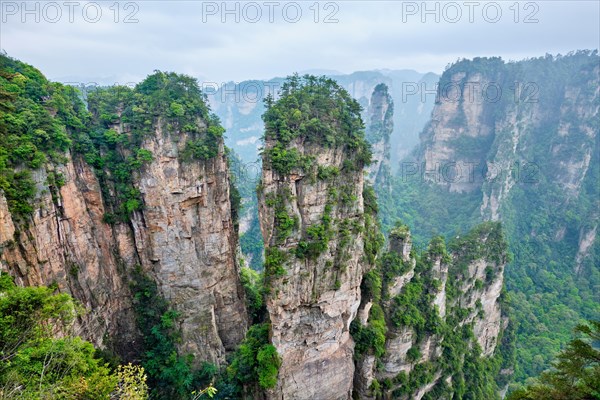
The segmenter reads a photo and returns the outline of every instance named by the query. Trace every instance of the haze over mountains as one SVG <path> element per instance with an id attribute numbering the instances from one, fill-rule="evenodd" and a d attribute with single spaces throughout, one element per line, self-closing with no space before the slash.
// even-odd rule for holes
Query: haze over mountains
<path id="1" fill-rule="evenodd" d="M 413 70 L 381 70 L 356 72 L 344 75 L 325 70 L 315 70 L 312 74 L 326 75 L 334 79 L 348 91 L 366 111 L 374 88 L 378 84 L 383 83 L 388 86 L 394 102 L 394 131 L 391 137 L 391 166 L 395 170 L 400 159 L 409 153 L 418 142 L 418 136 L 428 119 L 434 103 L 436 86 L 439 76 L 433 73 L 420 73 Z M 263 132 L 263 124 L 261 116 L 264 111 L 263 98 L 269 93 L 277 92 L 283 82 L 284 78 L 274 78 L 267 81 L 245 81 L 237 84 L 230 82 L 216 90 L 210 88 L 207 92 L 211 108 L 220 118 L 227 131 L 226 144 L 234 150 L 245 163 L 254 163 L 258 157 L 257 149 L 261 146 L 260 139 Z"/>

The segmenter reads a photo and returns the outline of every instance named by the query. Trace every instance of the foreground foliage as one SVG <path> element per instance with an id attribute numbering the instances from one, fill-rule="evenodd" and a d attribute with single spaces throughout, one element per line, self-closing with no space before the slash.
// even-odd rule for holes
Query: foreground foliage
<path id="1" fill-rule="evenodd" d="M 55 288 L 41 287 L 17 287 L 9 275 L 2 273 L 0 277 L 0 399 L 98 399 L 119 398 L 135 400 L 143 400 L 147 398 L 146 392 L 145 375 L 143 368 L 131 365 L 120 366 L 116 372 L 111 370 L 103 360 L 96 357 L 96 351 L 92 344 L 70 334 L 55 339 L 56 332 L 70 332 L 72 323 L 77 314 L 77 308 L 69 295 L 56 293 Z"/>
<path id="2" fill-rule="evenodd" d="M 600 321 L 590 321 L 589 324 L 579 324 L 575 331 L 580 334 L 581 338 L 573 339 L 563 351 L 558 355 L 557 359 L 553 364 L 553 368 L 541 374 L 535 383 L 524 388 L 514 391 L 506 400 L 560 400 L 564 399 L 575 400 L 591 400 L 600 398 Z"/>

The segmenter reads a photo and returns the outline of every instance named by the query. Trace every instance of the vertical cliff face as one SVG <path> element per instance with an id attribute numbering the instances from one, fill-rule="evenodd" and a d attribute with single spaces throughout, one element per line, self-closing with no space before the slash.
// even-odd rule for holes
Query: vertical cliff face
<path id="1" fill-rule="evenodd" d="M 243 337 L 247 323 L 236 261 L 237 233 L 234 228 L 228 167 L 222 139 L 222 129 L 215 118 L 211 117 L 195 81 L 175 74 L 158 72 L 149 77 L 132 91 L 120 88 L 101 91 L 90 96 L 90 108 L 96 122 L 95 131 L 103 133 L 100 141 L 92 137 L 96 148 L 85 153 L 88 158 L 101 157 L 106 161 L 101 175 L 105 184 L 105 197 L 110 199 L 110 219 L 118 226 L 125 223 L 131 228 L 136 258 L 144 273 L 156 281 L 160 292 L 178 314 L 177 327 L 181 334 L 180 351 L 194 355 L 196 360 L 221 364 L 224 360 L 225 350 L 232 350 Z M 120 175 L 129 169 L 130 175 Z"/>
<path id="2" fill-rule="evenodd" d="M 424 232 L 416 223 L 415 234 L 427 237 L 432 230 L 454 236 L 466 220 L 499 220 L 504 226 L 516 261 L 507 268 L 507 288 L 523 295 L 523 301 L 516 304 L 517 319 L 530 320 L 532 310 L 528 304 L 534 303 L 533 312 L 541 324 L 524 324 L 519 332 L 517 380 L 523 380 L 549 367 L 552 354 L 559 350 L 549 343 L 568 343 L 575 319 L 597 314 L 597 301 L 599 239 L 598 235 L 600 160 L 597 149 L 600 142 L 600 71 L 598 51 L 579 51 L 562 56 L 550 56 L 506 63 L 498 58 L 481 58 L 459 61 L 444 72 L 431 120 L 421 135 L 422 143 L 418 151 L 420 171 L 431 185 L 416 183 L 420 198 L 431 197 L 428 206 L 403 211 L 422 220 L 436 213 L 440 217 Z M 548 319 L 555 304 L 565 304 L 563 310 Z M 396 194 L 411 193 L 405 188 L 397 188 Z M 535 355 L 540 355 L 542 362 L 530 362 Z M 521 282 L 533 282 L 526 288 Z"/>
<path id="3" fill-rule="evenodd" d="M 484 176 L 482 172 L 487 153 L 494 139 L 494 115 L 494 107 L 489 107 L 488 104 L 497 105 L 498 99 L 491 98 L 492 88 L 499 83 L 494 70 L 501 61 L 497 59 L 491 59 L 490 74 L 482 74 L 479 70 L 467 71 L 460 69 L 447 71 L 440 80 L 435 104 L 430 120 L 421 135 L 423 149 L 420 155 L 423 163 L 423 172 L 426 179 L 447 187 L 452 192 L 471 192 L 481 187 Z M 510 93 L 503 93 L 506 98 Z"/>
<path id="4" fill-rule="evenodd" d="M 165 125 L 159 118 L 154 135 L 149 135 L 142 143 L 141 148 L 152 153 L 154 159 L 143 167 L 135 177 L 134 185 L 139 189 L 144 206 L 140 212 L 131 215 L 131 224 L 134 233 L 136 253 L 144 270 L 156 279 L 162 293 L 179 315 L 178 321 L 182 337 L 181 351 L 187 354 L 193 354 L 200 359 L 219 364 L 224 361 L 225 350 L 231 350 L 243 339 L 247 322 L 236 260 L 237 233 L 234 229 L 231 209 L 228 165 L 222 142 L 217 145 L 217 155 L 205 161 L 181 160 L 186 144 L 193 140 L 193 136 L 180 131 L 164 132 Z M 131 131 L 120 133 L 130 136 Z"/>
<path id="5" fill-rule="evenodd" d="M 385 185 L 390 180 L 390 151 L 391 147 L 390 142 L 390 138 L 394 128 L 393 121 L 393 112 L 394 107 L 392 99 L 385 84 L 379 84 L 374 88 L 368 110 L 366 110 L 365 124 L 367 128 L 366 133 L 366 138 L 372 146 L 373 158 L 372 163 L 367 169 L 369 179 L 378 187 Z"/>
<path id="6" fill-rule="evenodd" d="M 42 130 L 53 126 L 66 144 L 62 149 L 44 148 L 38 143 L 40 162 L 21 161 L 6 173 L 13 181 L 3 182 L 0 198 L 0 265 L 24 285 L 57 285 L 59 289 L 73 295 L 88 311 L 78 322 L 78 333 L 98 346 L 107 347 L 126 358 L 132 359 L 143 351 L 141 336 L 150 332 L 140 332 L 134 308 L 136 295 L 131 288 L 133 270 L 139 266 L 145 275 L 157 283 L 160 293 L 179 314 L 175 329 L 181 332 L 180 351 L 194 355 L 196 361 L 223 363 L 226 350 L 231 350 L 244 337 L 247 321 L 235 254 L 237 239 L 231 203 L 228 165 L 219 122 L 210 115 L 195 80 L 174 74 L 155 73 L 133 89 L 118 87 L 99 90 L 89 96 L 89 114 L 75 93 L 66 88 L 47 82 L 39 72 L 26 65 L 7 58 L 2 60 L 10 80 L 39 86 L 38 92 L 18 92 L 21 102 L 9 109 L 15 119 L 4 119 L 0 128 L 21 136 L 18 140 L 38 140 L 18 131 L 20 125 L 11 125 L 26 109 L 19 109 L 21 103 L 44 114 L 36 134 L 49 135 Z M 20 190 L 32 197 L 18 196 Z"/>
<path id="7" fill-rule="evenodd" d="M 591 164 L 594 145 L 598 135 L 597 125 L 600 69 L 597 65 L 597 55 L 577 54 L 563 58 L 550 58 L 506 64 L 498 58 L 458 62 L 446 71 L 440 81 L 437 99 L 430 121 L 422 134 L 422 148 L 420 152 L 425 177 L 455 192 L 483 191 L 481 214 L 486 219 L 499 220 L 501 204 L 506 200 L 515 184 L 536 184 L 542 177 L 556 181 L 565 197 L 577 197 Z M 566 77 L 561 69 L 570 70 Z M 542 154 L 552 156 L 541 159 Z"/>
<path id="8" fill-rule="evenodd" d="M 508 104 L 503 118 L 497 118 L 494 127 L 495 135 L 494 146 L 489 149 L 481 211 L 484 218 L 496 220 L 501 218 L 501 206 L 508 200 L 512 188 L 517 184 L 536 184 L 544 178 L 554 180 L 561 191 L 564 198 L 572 199 L 577 198 L 584 184 L 584 179 L 593 173 L 589 168 L 595 168 L 597 161 L 592 159 L 599 132 L 597 125 L 600 110 L 597 99 L 600 98 L 600 69 L 596 62 L 596 67 L 584 64 L 576 69 L 577 79 L 568 79 L 562 82 L 537 83 L 534 76 L 525 88 L 519 87 L 521 96 L 526 97 L 521 101 Z M 522 167 L 512 173 L 507 173 L 515 165 Z M 549 155 L 545 160 L 538 157 L 543 152 Z M 540 141 L 550 141 L 544 146 L 540 146 Z"/>
<path id="9" fill-rule="evenodd" d="M 71 293 L 85 308 L 86 312 L 77 323 L 76 330 L 82 336 L 98 345 L 108 345 L 121 355 L 132 356 L 140 349 L 140 345 L 127 281 L 124 277 L 125 263 L 120 255 L 134 257 L 132 234 L 124 226 L 113 229 L 102 221 L 105 211 L 99 184 L 94 173 L 86 163 L 67 155 L 67 161 L 61 165 L 50 165 L 32 172 L 38 193 L 33 202 L 34 211 L 27 223 L 15 220 L 8 208 L 5 197 L 0 194 L 0 212 L 1 218 L 0 239 L 3 249 L 0 259 L 2 269 L 12 274 L 18 284 L 29 286 L 57 284 L 60 290 Z M 64 183 L 60 188 L 56 186 L 54 176 L 59 176 Z"/>
<path id="10" fill-rule="evenodd" d="M 365 213 L 363 199 L 363 167 L 369 156 L 368 146 L 364 140 L 358 106 L 345 91 L 330 80 L 308 77 L 301 80 L 293 77 L 283 87 L 281 99 L 270 104 L 264 118 L 266 127 L 262 180 L 259 191 L 259 207 L 261 227 L 266 248 L 265 278 L 268 289 L 267 305 L 271 326 L 271 340 L 282 360 L 277 385 L 270 394 L 272 398 L 295 399 L 348 399 L 351 395 L 354 369 L 353 356 L 354 343 L 348 330 L 360 304 L 360 283 L 369 263 L 369 231 L 374 221 Z"/>
<path id="11" fill-rule="evenodd" d="M 411 251 L 410 234 L 405 226 L 398 226 L 390 232 L 390 250 L 382 255 L 377 269 L 380 285 L 367 284 L 369 298 L 360 309 L 374 309 L 375 304 L 380 305 L 383 316 L 372 316 L 353 329 L 357 340 L 359 373 L 355 377 L 355 389 L 360 398 L 384 398 L 421 399 L 427 392 L 434 398 L 451 398 L 453 394 L 480 391 L 489 399 L 497 398 L 501 385 L 501 363 L 508 367 L 511 361 L 502 359 L 507 349 L 498 349 L 507 321 L 501 310 L 500 296 L 503 284 L 503 269 L 507 261 L 506 244 L 498 224 L 486 224 L 475 229 L 463 238 L 457 238 L 450 242 L 450 253 L 446 250 L 444 242 L 439 238 L 433 240 L 426 251 L 420 256 Z M 469 374 L 466 362 L 473 363 L 477 370 L 493 367 L 491 373 L 474 380 Z M 365 332 L 377 332 L 379 319 L 385 326 L 384 342 L 373 341 Z"/>

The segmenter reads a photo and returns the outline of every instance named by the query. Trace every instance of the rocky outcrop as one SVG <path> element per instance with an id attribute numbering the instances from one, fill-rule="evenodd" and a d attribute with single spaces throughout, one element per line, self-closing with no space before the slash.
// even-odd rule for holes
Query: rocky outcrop
<path id="1" fill-rule="evenodd" d="M 485 106 L 480 89 L 476 91 L 472 88 L 487 87 L 490 83 L 490 79 L 477 72 L 471 74 L 461 71 L 453 72 L 447 71 L 439 86 L 437 98 L 430 120 L 422 134 L 426 146 L 422 154 L 423 170 L 424 177 L 428 180 L 448 187 L 450 191 L 469 192 L 474 190 L 481 185 L 483 181 L 480 164 L 485 157 L 486 149 L 493 139 L 493 122 L 490 123 L 490 112 Z M 457 146 L 462 142 L 468 142 L 466 146 Z M 463 147 L 468 147 L 468 151 L 464 151 Z"/>
<path id="2" fill-rule="evenodd" d="M 591 229 L 587 230 L 583 228 L 580 230 L 579 237 L 579 243 L 575 260 L 576 261 L 575 268 L 575 272 L 579 273 L 581 269 L 581 265 L 584 259 L 589 256 L 592 246 L 597 239 L 597 225 L 594 225 Z"/>
<path id="3" fill-rule="evenodd" d="M 345 399 L 350 397 L 354 367 L 352 359 L 353 343 L 349 333 L 349 324 L 355 318 L 360 300 L 360 284 L 365 268 L 363 261 L 363 237 L 358 233 L 345 247 L 338 238 L 332 238 L 327 244 L 327 248 L 317 259 L 298 259 L 293 253 L 308 229 L 321 224 L 324 214 L 328 213 L 334 224 L 330 229 L 337 229 L 339 222 L 344 221 L 349 226 L 360 222 L 363 211 L 362 198 L 363 172 L 345 173 L 331 182 L 311 182 L 310 177 L 300 173 L 282 177 L 266 166 L 263 171 L 260 203 L 261 225 L 267 249 L 275 247 L 287 255 L 284 263 L 285 275 L 273 280 L 267 304 L 272 326 L 272 341 L 282 358 L 276 398 L 293 399 Z M 298 230 L 278 246 L 276 239 L 279 231 L 273 210 L 266 205 L 266 198 L 277 196 L 288 198 L 283 202 L 286 211 L 298 221 Z M 342 149 L 325 150 L 316 146 L 311 148 L 303 147 L 303 154 L 315 156 L 316 164 L 341 168 L 346 156 Z M 333 188 L 342 188 L 349 195 L 358 199 L 351 206 L 343 207 L 327 195 Z"/>
<path id="4" fill-rule="evenodd" d="M 462 288 L 462 294 L 459 299 L 457 305 L 464 309 L 471 310 L 470 315 L 464 319 L 463 323 L 467 323 L 474 322 L 473 331 L 484 356 L 490 356 L 495 349 L 501 329 L 503 323 L 500 304 L 498 300 L 500 296 L 503 284 L 503 264 L 497 265 L 490 265 L 489 261 L 484 259 L 479 259 L 468 264 L 468 274 Z"/>
<path id="5" fill-rule="evenodd" d="M 503 270 L 507 260 L 506 245 L 498 224 L 487 224 L 477 228 L 462 239 L 457 237 L 452 245 L 453 253 L 447 253 L 443 244 L 438 238 L 432 241 L 426 253 L 418 259 L 410 250 L 410 234 L 405 226 L 398 227 L 390 232 L 390 256 L 385 256 L 384 265 L 389 265 L 391 260 L 402 260 L 401 268 L 382 270 L 383 290 L 381 295 L 383 308 L 386 315 L 387 330 L 384 354 L 378 358 L 373 352 L 359 355 L 355 389 L 360 398 L 380 398 L 420 399 L 431 390 L 436 390 L 437 395 L 453 393 L 452 381 L 462 375 L 462 367 L 447 368 L 449 357 L 469 357 L 481 360 L 494 357 L 499 353 L 498 346 L 506 321 L 501 309 L 501 292 L 503 284 Z M 492 386 L 494 377 L 490 376 L 489 380 Z M 476 343 L 482 352 L 474 349 Z M 398 271 L 397 275 L 391 274 L 392 270 Z"/>
<path id="6" fill-rule="evenodd" d="M 366 221 L 369 217 L 364 215 L 362 161 L 352 158 L 358 156 L 342 140 L 326 147 L 317 135 L 306 135 L 292 129 L 291 134 L 293 139 L 286 143 L 281 137 L 285 129 L 280 122 L 268 124 L 263 155 L 263 169 L 259 195 L 260 222 L 266 249 L 265 278 L 268 286 L 267 307 L 272 329 L 271 340 L 282 360 L 277 386 L 268 394 L 270 399 L 351 399 L 354 368 L 353 357 L 354 343 L 349 331 L 350 323 L 355 319 L 361 300 L 360 284 L 368 266 L 365 249 Z M 282 101 L 294 101 L 295 97 L 330 91 L 344 96 L 344 92 L 329 81 L 307 81 L 284 94 Z M 281 152 L 296 153 L 301 161 L 284 172 L 276 161 Z M 340 100 L 339 107 L 352 107 L 356 119 L 358 108 L 350 99 Z M 272 115 L 279 118 L 279 106 L 277 102 L 267 114 L 266 121 Z M 326 121 L 331 109 L 314 109 Z M 363 140 L 361 131 L 352 131 L 357 140 Z M 314 101 L 306 100 L 306 104 L 319 104 L 319 93 Z M 346 134 L 339 128 L 339 138 Z"/>
<path id="7" fill-rule="evenodd" d="M 152 152 L 154 159 L 140 171 L 136 181 L 144 201 L 144 210 L 132 218 L 136 250 L 143 268 L 155 277 L 164 296 L 180 314 L 179 321 L 182 337 L 181 350 L 187 354 L 194 354 L 198 359 L 219 363 L 224 362 L 225 350 L 231 350 L 243 339 L 247 322 L 236 257 L 237 236 L 232 218 L 229 190 L 229 176 L 227 159 L 221 142 L 217 156 L 203 162 L 182 162 L 180 155 L 187 141 L 192 139 L 181 132 L 170 134 L 161 130 L 159 125 L 155 134 L 144 141 L 141 147 Z"/>

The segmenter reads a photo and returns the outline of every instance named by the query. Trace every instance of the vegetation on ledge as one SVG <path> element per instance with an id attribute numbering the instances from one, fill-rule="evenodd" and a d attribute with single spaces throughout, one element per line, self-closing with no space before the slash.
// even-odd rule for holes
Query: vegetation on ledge
<path id="1" fill-rule="evenodd" d="M 282 86 L 280 96 L 276 102 L 271 95 L 265 99 L 266 109 L 263 118 L 265 125 L 265 142 L 274 144 L 263 151 L 263 160 L 280 174 L 286 175 L 296 168 L 307 172 L 313 165 L 312 158 L 304 155 L 295 147 L 289 147 L 296 139 L 300 139 L 303 145 L 317 144 L 328 148 L 344 147 L 351 160 L 347 165 L 358 171 L 371 162 L 371 150 L 364 137 L 364 126 L 360 116 L 361 106 L 342 88 L 332 79 L 307 75 L 301 77 L 294 75 L 286 79 Z M 327 175 L 336 174 L 331 170 L 322 170 L 320 176 L 322 180 Z"/>
<path id="2" fill-rule="evenodd" d="M 514 365 L 514 335 L 512 323 L 500 334 L 495 352 L 491 357 L 483 357 L 473 331 L 475 310 L 462 309 L 456 301 L 461 289 L 469 279 L 459 266 L 466 262 L 483 259 L 491 265 L 507 261 L 507 245 L 499 223 L 488 223 L 474 228 L 467 236 L 453 240 L 448 246 L 453 253 L 447 252 L 445 240 L 440 236 L 432 239 L 427 249 L 420 252 L 411 249 L 409 262 L 402 260 L 401 248 L 380 252 L 377 257 L 376 268 L 364 275 L 361 287 L 364 302 L 369 300 L 372 304 L 367 326 L 362 326 L 357 319 L 352 322 L 350 331 L 355 341 L 355 356 L 359 361 L 365 353 L 375 356 L 377 365 L 382 367 L 386 349 L 386 339 L 407 332 L 412 333 L 412 346 L 407 352 L 406 362 L 412 365 L 410 373 L 401 372 L 395 377 L 375 381 L 369 390 L 376 395 L 403 398 L 412 396 L 423 387 L 437 381 L 423 399 L 453 398 L 458 399 L 498 399 L 499 390 L 505 387 L 509 376 L 506 372 Z M 411 240 L 409 229 L 398 221 L 390 233 L 390 241 L 406 243 Z M 423 345 L 427 339 L 440 344 L 442 352 L 439 357 L 423 359 Z M 414 274 L 410 280 L 404 283 L 400 291 L 392 297 L 388 291 L 396 278 L 408 274 L 414 264 Z M 443 319 L 433 301 L 442 290 L 446 290 L 446 315 Z M 445 289 L 441 287 L 440 273 L 437 266 L 438 262 L 445 264 L 449 271 Z M 506 299 L 501 296 L 499 301 L 504 310 Z M 446 383 L 446 377 L 452 377 L 452 385 Z M 481 289 L 492 282 L 481 282 Z"/>

